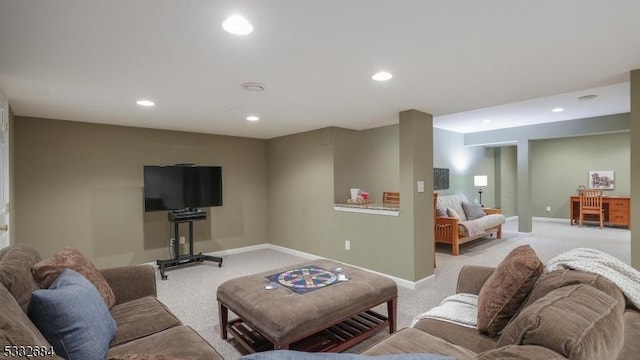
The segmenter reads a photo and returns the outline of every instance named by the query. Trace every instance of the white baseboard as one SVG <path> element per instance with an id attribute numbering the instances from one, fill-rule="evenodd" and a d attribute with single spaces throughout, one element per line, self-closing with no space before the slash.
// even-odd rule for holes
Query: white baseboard
<path id="1" fill-rule="evenodd" d="M 230 255 L 243 253 L 260 250 L 268 249 L 270 244 L 261 244 L 249 246 L 218 251 L 207 253 L 205 254 L 207 255 L 219 257 L 225 257 Z"/>
<path id="2" fill-rule="evenodd" d="M 311 260 L 323 259 L 324 257 L 317 256 L 312 254 L 292 249 L 272 244 L 268 243 L 270 244 L 264 244 L 270 249 L 286 253 L 292 255 L 300 257 Z"/>
<path id="3" fill-rule="evenodd" d="M 559 218 L 540 217 L 532 217 L 532 220 L 549 222 L 564 223 L 569 223 L 569 219 Z"/>
<path id="4" fill-rule="evenodd" d="M 222 257 L 230 255 L 265 249 L 269 249 L 286 253 L 292 255 L 311 260 L 323 259 L 323 257 L 300 251 L 268 243 L 269 244 L 262 244 L 232 249 L 206 253 L 206 255 Z M 414 290 L 422 288 L 428 285 L 429 280 L 435 277 L 435 275 L 431 275 L 415 282 L 400 278 L 347 263 L 333 259 L 328 259 L 330 260 L 340 262 L 352 267 L 361 269 L 380 275 L 388 277 L 395 281 L 398 286 Z"/>

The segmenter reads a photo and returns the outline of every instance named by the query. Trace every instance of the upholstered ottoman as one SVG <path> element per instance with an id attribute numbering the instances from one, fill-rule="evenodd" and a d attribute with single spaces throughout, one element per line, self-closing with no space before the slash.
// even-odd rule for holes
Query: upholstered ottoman
<path id="1" fill-rule="evenodd" d="M 343 351 L 388 326 L 390 334 L 396 331 L 397 288 L 395 282 L 387 277 L 325 259 L 321 259 L 230 280 L 218 286 L 217 295 L 219 307 L 221 337 L 226 340 L 228 332 L 250 352 L 278 349 L 292 349 L 306 351 Z M 387 303 L 387 316 L 372 310 L 375 306 Z M 302 293 L 291 290 L 305 281 L 309 283 L 308 289 L 302 289 Z M 345 274 L 349 281 L 335 281 L 333 275 Z M 228 310 L 236 314 L 238 319 L 229 321 Z M 279 284 L 275 289 L 265 289 L 271 282 Z M 310 267 L 318 271 L 310 273 Z M 284 272 L 278 283 L 278 275 Z M 306 275 L 300 275 L 303 268 Z M 340 273 L 336 268 L 343 268 Z"/>

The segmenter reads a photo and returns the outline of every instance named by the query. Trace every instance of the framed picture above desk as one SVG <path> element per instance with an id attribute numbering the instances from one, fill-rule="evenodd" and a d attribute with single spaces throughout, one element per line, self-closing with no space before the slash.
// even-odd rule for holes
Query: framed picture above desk
<path id="1" fill-rule="evenodd" d="M 631 200 L 630 196 L 619 195 L 621 196 L 603 196 L 602 200 L 603 202 L 603 208 L 605 225 L 620 226 L 630 229 L 631 227 L 631 218 L 630 211 Z M 578 223 L 580 212 L 580 199 L 578 195 L 572 195 L 570 198 L 570 224 L 573 225 Z M 586 216 L 584 220 L 590 220 Z"/>

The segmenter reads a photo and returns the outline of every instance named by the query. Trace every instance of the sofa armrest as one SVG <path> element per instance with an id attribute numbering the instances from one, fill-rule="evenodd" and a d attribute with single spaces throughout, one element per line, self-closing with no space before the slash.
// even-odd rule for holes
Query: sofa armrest
<path id="1" fill-rule="evenodd" d="M 482 287 L 495 269 L 495 267 L 490 267 L 471 265 L 464 265 L 460 271 L 458 278 L 456 293 L 466 293 L 478 295 Z"/>
<path id="2" fill-rule="evenodd" d="M 483 208 L 484 212 L 488 215 L 495 214 L 502 214 L 502 209 L 498 208 Z"/>
<path id="3" fill-rule="evenodd" d="M 149 265 L 129 265 L 99 270 L 100 271 L 114 292 L 116 299 L 116 305 L 147 296 L 157 296 L 156 279 L 155 269 Z"/>

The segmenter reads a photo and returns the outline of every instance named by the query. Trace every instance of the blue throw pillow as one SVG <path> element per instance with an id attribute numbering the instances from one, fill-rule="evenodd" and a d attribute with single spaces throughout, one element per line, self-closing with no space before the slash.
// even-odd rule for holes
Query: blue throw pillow
<path id="1" fill-rule="evenodd" d="M 315 353 L 301 352 L 289 350 L 274 350 L 272 351 L 260 352 L 240 357 L 239 360 L 455 360 L 455 357 L 442 355 L 421 353 L 407 354 L 371 355 L 373 356 L 347 353 Z"/>
<path id="2" fill-rule="evenodd" d="M 54 348 L 56 354 L 68 360 L 104 360 L 110 343 L 117 330 L 117 326 L 97 288 L 82 275 L 71 269 L 65 269 L 48 288 L 34 291 L 29 306 L 28 315 L 47 340 Z"/>

